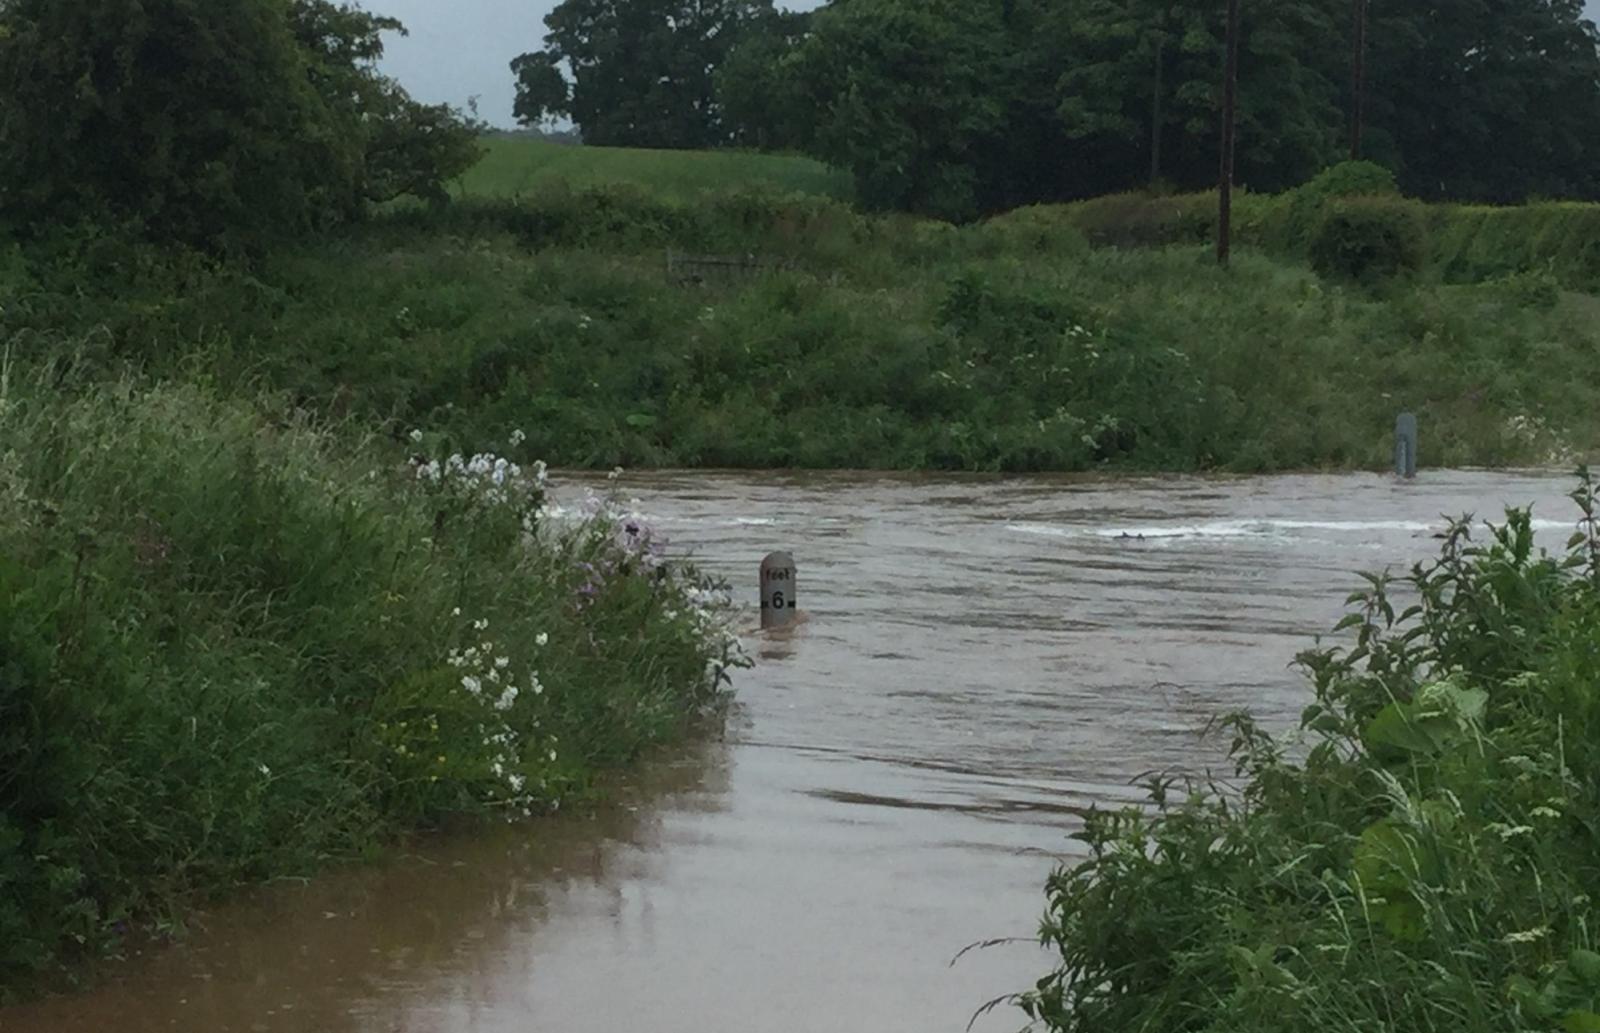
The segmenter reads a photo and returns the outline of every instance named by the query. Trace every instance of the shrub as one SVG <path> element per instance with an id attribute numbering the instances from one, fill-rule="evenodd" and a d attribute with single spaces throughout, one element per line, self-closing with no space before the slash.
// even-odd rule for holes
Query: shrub
<path id="1" fill-rule="evenodd" d="M 1600 964 L 1592 901 L 1600 889 L 1600 703 L 1593 658 L 1600 630 L 1600 556 L 1595 489 L 1586 475 L 1577 493 L 1581 523 L 1566 558 L 1550 558 L 1534 548 L 1530 513 L 1516 510 L 1480 545 L 1464 522 L 1447 529 L 1439 559 L 1398 581 L 1370 575 L 1340 628 L 1355 631 L 1352 644 L 1301 655 L 1315 691 L 1297 739 L 1275 740 L 1242 714 L 1226 719 L 1241 787 L 1163 777 L 1151 781 L 1151 809 L 1090 813 L 1080 836 L 1090 856 L 1050 878 L 1043 938 L 1063 963 L 1019 1001 L 1046 1029 L 1077 1032 L 1144 1029 L 1273 1033 L 1285 1029 L 1430 1031 L 1579 1030 L 1600 1026 Z M 1400 593 L 1417 601 L 1398 613 Z"/>
<path id="2" fill-rule="evenodd" d="M 1279 197 L 1279 209 L 1267 233 L 1269 246 L 1301 255 L 1307 253 L 1329 203 L 1335 199 L 1357 197 L 1399 197 L 1399 190 L 1393 173 L 1385 167 L 1366 161 L 1345 161 L 1329 167 L 1309 181 Z"/>
<path id="3" fill-rule="evenodd" d="M 24 378 L 8 367 L 0 379 L 0 988 L 54 964 L 112 948 L 127 924 L 170 916 L 192 898 L 356 853 L 399 831 L 458 815 L 523 817 L 586 791 L 594 773 L 674 734 L 719 701 L 723 665 L 734 659 L 710 612 L 713 597 L 691 571 L 665 565 L 645 523 L 599 499 L 573 517 L 546 504 L 542 465 L 522 470 L 504 458 L 458 455 L 434 435 L 414 435 L 411 463 L 388 463 L 346 434 L 186 387 L 114 384 L 82 390 L 55 370 Z"/>
<path id="4" fill-rule="evenodd" d="M 1312 264 L 1321 276 L 1370 283 L 1420 272 L 1425 262 L 1426 237 L 1421 204 L 1396 199 L 1374 198 L 1354 198 L 1333 201 L 1327 205 L 1310 241 L 1309 251 Z"/>
<path id="5" fill-rule="evenodd" d="M 1545 203 L 1501 208 L 1444 204 L 1430 209 L 1432 249 L 1441 277 L 1453 282 L 1476 282 L 1521 272 L 1546 272 L 1565 288 L 1593 292 L 1600 291 L 1600 205 L 1572 203 Z"/>

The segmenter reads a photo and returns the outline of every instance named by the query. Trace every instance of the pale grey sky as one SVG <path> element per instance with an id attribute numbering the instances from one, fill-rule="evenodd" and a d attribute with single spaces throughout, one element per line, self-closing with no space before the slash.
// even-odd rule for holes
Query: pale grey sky
<path id="1" fill-rule="evenodd" d="M 410 29 L 410 37 L 390 39 L 383 69 L 398 79 L 417 99 L 432 103 L 447 102 L 463 108 L 469 97 L 478 96 L 480 116 L 495 126 L 513 127 L 512 107 L 514 88 L 508 62 L 519 54 L 541 47 L 544 31 L 543 19 L 556 0 L 366 0 L 364 7 L 399 18 Z M 1600 0 L 1587 0 L 1590 17 L 1600 20 Z M 818 0 L 798 0 L 783 6 L 803 8 L 816 7 Z"/>

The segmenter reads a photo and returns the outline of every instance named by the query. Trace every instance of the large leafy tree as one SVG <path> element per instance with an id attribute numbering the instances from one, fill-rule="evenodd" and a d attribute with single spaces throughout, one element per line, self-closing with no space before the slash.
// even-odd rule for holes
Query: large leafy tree
<path id="1" fill-rule="evenodd" d="M 1057 31 L 1049 38 L 1064 66 L 1056 85 L 1063 131 L 1097 159 L 1081 187 L 1091 192 L 1125 188 L 1145 179 L 1194 188 L 1215 182 L 1217 165 L 1218 91 L 1224 44 L 1220 5 L 1196 0 L 1067 0 L 1055 9 Z M 1340 121 L 1339 48 L 1327 45 L 1341 33 L 1333 18 L 1337 0 L 1285 0 L 1250 8 L 1241 43 L 1239 177 L 1254 187 L 1276 189 L 1303 181 L 1335 156 Z"/>
<path id="2" fill-rule="evenodd" d="M 579 125 L 586 143 L 669 148 L 704 148 L 726 143 L 730 133 L 724 126 L 714 87 L 714 72 L 742 39 L 775 17 L 771 0 L 562 0 L 546 19 L 545 49 L 518 57 L 511 65 L 517 81 L 516 115 L 524 124 L 534 125 L 565 116 Z"/>
<path id="3" fill-rule="evenodd" d="M 0 211 L 28 221 L 109 217 L 140 222 L 157 235 L 212 243 L 276 227 L 305 228 L 350 213 L 356 205 L 360 147 L 344 134 L 310 78 L 307 55 L 294 39 L 286 5 L 276 0 L 75 0 L 11 0 L 0 15 Z"/>
<path id="4" fill-rule="evenodd" d="M 373 68 L 383 33 L 399 24 L 321 0 L 3 0 L 0 4 L 0 215 L 26 228 L 83 220 L 129 225 L 149 236 L 224 249 L 252 248 L 268 237 L 322 226 L 358 215 L 367 201 L 406 192 L 424 193 L 471 160 L 471 132 L 448 112 L 416 105 Z"/>
<path id="5" fill-rule="evenodd" d="M 954 218 L 969 216 L 982 208 L 986 166 L 1007 133 L 1007 95 L 1016 87 L 1003 75 L 1011 45 L 1000 5 L 951 0 L 848 0 L 815 13 L 809 34 L 786 62 L 786 78 L 803 96 L 811 116 L 802 143 L 815 155 L 854 172 L 860 201 L 873 208 L 900 208 Z"/>
<path id="6" fill-rule="evenodd" d="M 326 0 L 291 0 L 291 23 L 295 36 L 309 58 L 311 80 L 348 138 L 362 142 L 359 193 L 366 201 L 385 202 L 407 194 L 437 203 L 447 199 L 445 183 L 473 165 L 482 156 L 477 137 L 481 127 L 446 105 L 425 105 L 413 100 L 395 80 L 377 73 L 376 63 L 383 53 L 383 32 L 405 33 L 404 26 L 397 20 Z"/>
<path id="7" fill-rule="evenodd" d="M 1369 155 L 1396 167 L 1404 189 L 1421 197 L 1519 202 L 1531 195 L 1600 198 L 1600 34 L 1584 16 L 1582 0 L 1437 0 L 1424 5 L 1373 3 L 1369 66 Z"/>

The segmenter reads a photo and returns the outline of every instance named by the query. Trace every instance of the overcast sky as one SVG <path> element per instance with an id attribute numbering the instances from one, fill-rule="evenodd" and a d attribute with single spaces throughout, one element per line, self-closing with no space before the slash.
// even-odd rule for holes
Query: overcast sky
<path id="1" fill-rule="evenodd" d="M 544 33 L 543 19 L 556 0 L 366 0 L 364 7 L 400 18 L 410 30 L 410 37 L 390 39 L 383 67 L 420 100 L 432 103 L 445 102 L 464 108 L 469 98 L 477 96 L 481 117 L 495 126 L 513 127 L 512 104 L 515 89 L 508 65 L 512 58 L 541 46 Z M 1600 0 L 1588 0 L 1589 16 L 1600 20 Z M 808 8 L 816 6 L 818 0 L 800 0 L 782 6 Z"/>

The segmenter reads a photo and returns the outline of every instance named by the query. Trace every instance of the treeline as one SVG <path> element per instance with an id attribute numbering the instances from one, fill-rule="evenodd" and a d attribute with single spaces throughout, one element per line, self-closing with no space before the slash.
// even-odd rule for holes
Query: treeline
<path id="1" fill-rule="evenodd" d="M 385 31 L 404 31 L 399 22 L 327 0 L 76 0 L 0 0 L 0 227 L 26 235 L 72 226 L 133 231 L 136 235 L 221 250 L 249 249 L 266 237 L 327 227 L 359 216 L 371 205 L 407 195 L 443 200 L 445 184 L 478 160 L 477 128 L 447 106 L 419 104 L 375 68 Z"/>
<path id="2" fill-rule="evenodd" d="M 739 146 L 802 151 L 852 170 L 864 205 L 958 218 L 1032 202 L 1073 199 L 1135 188 L 1198 189 L 1216 182 L 1224 5 L 1191 0 L 837 0 L 810 14 L 780 12 L 767 0 L 564 0 L 549 17 L 544 49 L 516 60 L 519 117 L 529 124 L 570 116 L 589 143 L 684 148 Z M 1423 199 L 1512 203 L 1535 197 L 1600 199 L 1600 34 L 1577 0 L 1455 0 L 1367 8 L 1363 0 L 1279 0 L 1244 4 L 1237 178 L 1252 190 L 1277 191 L 1302 182 L 1349 152 L 1351 123 L 1360 100 L 1363 156 L 1392 168 L 1405 192 Z"/>

